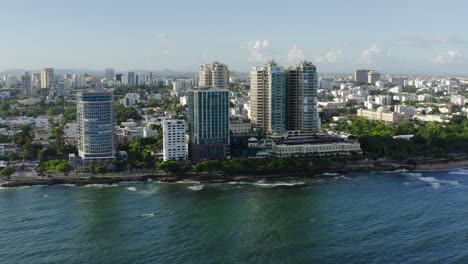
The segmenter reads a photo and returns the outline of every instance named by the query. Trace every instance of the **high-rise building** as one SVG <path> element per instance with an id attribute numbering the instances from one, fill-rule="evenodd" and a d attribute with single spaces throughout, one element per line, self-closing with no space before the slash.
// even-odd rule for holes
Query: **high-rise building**
<path id="1" fill-rule="evenodd" d="M 145 74 L 144 77 L 144 84 L 148 86 L 151 86 L 153 81 L 153 76 L 152 72 L 149 72 Z"/>
<path id="2" fill-rule="evenodd" d="M 38 95 L 38 92 L 41 87 L 41 74 L 39 73 L 34 73 L 32 76 L 32 84 L 31 95 L 35 96 Z"/>
<path id="3" fill-rule="evenodd" d="M 21 85 L 22 95 L 23 97 L 27 97 L 31 96 L 32 92 L 32 86 L 31 75 L 28 73 L 30 72 L 25 72 L 23 76 L 21 78 Z"/>
<path id="4" fill-rule="evenodd" d="M 55 83 L 55 78 L 54 69 L 52 68 L 46 68 L 41 70 L 41 88 L 45 89 L 50 88 L 52 88 Z"/>
<path id="5" fill-rule="evenodd" d="M 79 92 L 77 95 L 77 114 L 78 136 L 78 152 L 83 162 L 84 169 L 88 167 L 92 164 L 105 164 L 110 168 L 115 158 L 114 123 L 114 117 L 113 96 L 111 92 Z"/>
<path id="6" fill-rule="evenodd" d="M 229 155 L 228 145 L 230 141 L 229 120 L 229 90 L 213 87 L 199 87 L 193 89 L 188 92 L 188 104 L 189 150 L 189 157 L 192 162 L 198 162 L 203 160 L 216 159 L 223 159 Z"/>
<path id="7" fill-rule="evenodd" d="M 185 137 L 186 128 L 186 124 L 184 120 L 165 120 L 162 122 L 163 132 L 163 161 L 174 160 L 185 160 L 187 153 Z"/>
<path id="8" fill-rule="evenodd" d="M 284 68 L 278 66 L 274 61 L 270 61 L 266 65 L 259 67 L 255 67 L 251 70 L 250 75 L 251 94 L 250 98 L 251 102 L 251 111 L 252 123 L 254 127 L 261 128 L 268 134 L 280 134 L 286 131 L 286 76 Z"/>
<path id="9" fill-rule="evenodd" d="M 77 88 L 83 88 L 84 86 L 84 82 L 83 77 L 84 76 L 75 74 L 73 75 L 72 76 L 72 87 Z"/>
<path id="10" fill-rule="evenodd" d="M 286 74 L 286 129 L 312 132 L 316 132 L 318 129 L 317 95 L 318 85 L 318 77 L 316 68 L 311 62 L 304 61 L 295 66 L 285 68 Z"/>
<path id="11" fill-rule="evenodd" d="M 373 84 L 373 85 L 378 81 L 380 80 L 380 73 L 376 72 L 378 71 L 369 71 L 368 76 L 368 83 Z"/>
<path id="12" fill-rule="evenodd" d="M 106 82 L 107 84 L 111 84 L 114 80 L 115 76 L 114 69 L 112 68 L 106 68 L 105 71 L 105 76 Z"/>
<path id="13" fill-rule="evenodd" d="M 214 63 L 202 65 L 199 74 L 199 78 L 198 85 L 202 87 L 216 87 L 224 89 L 229 89 L 229 71 L 227 65 L 217 62 L 212 62 Z"/>
<path id="14" fill-rule="evenodd" d="M 135 72 L 130 71 L 130 72 L 127 73 L 127 76 L 126 81 L 128 82 L 125 84 L 131 87 L 133 87 L 137 85 L 136 75 Z"/>
<path id="15" fill-rule="evenodd" d="M 362 70 L 356 70 L 355 73 L 355 79 L 354 77 L 355 82 L 362 83 L 367 83 L 368 81 L 368 73 L 371 71 L 364 69 L 360 69 Z"/>

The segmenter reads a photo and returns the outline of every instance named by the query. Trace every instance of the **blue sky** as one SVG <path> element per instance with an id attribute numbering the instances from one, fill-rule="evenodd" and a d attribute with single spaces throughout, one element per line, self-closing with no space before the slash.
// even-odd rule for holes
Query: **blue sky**
<path id="1" fill-rule="evenodd" d="M 264 64 L 268 59 L 274 59 L 284 65 L 292 64 L 302 59 L 313 61 L 321 72 L 350 72 L 357 68 L 371 68 L 390 73 L 418 73 L 422 72 L 455 73 L 465 73 L 468 65 L 468 37 L 466 33 L 468 2 L 464 1 L 401 0 L 385 1 L 340 1 L 336 0 L 320 1 L 243 1 L 202 0 L 198 1 L 120 0 L 0 0 L 1 10 L 0 71 L 14 68 L 35 69 L 50 66 L 58 68 L 85 68 L 95 70 L 113 67 L 117 70 L 144 69 L 153 70 L 169 69 L 182 70 L 197 70 L 200 64 L 215 60 L 228 64 L 233 71 L 248 71 L 252 66 Z"/>

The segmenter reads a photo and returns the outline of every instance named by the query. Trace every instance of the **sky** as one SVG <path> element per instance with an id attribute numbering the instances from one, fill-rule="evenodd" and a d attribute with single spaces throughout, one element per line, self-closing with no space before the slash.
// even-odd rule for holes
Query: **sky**
<path id="1" fill-rule="evenodd" d="M 373 69 L 386 73 L 440 73 L 466 74 L 468 67 L 468 17 L 465 13 L 468 8 L 468 1 L 449 0 L 445 1 L 421 0 L 330 0 L 324 1 L 306 0 L 284 1 L 244 0 L 218 1 L 205 0 L 191 1 L 128 0 L 0 0 L 0 71 L 11 69 L 38 69 L 46 67 L 73 69 L 102 70 L 107 67 L 113 67 L 116 71 L 139 70 L 198 70 L 201 64 L 216 60 L 227 64 L 232 71 L 248 72 L 251 67 L 265 64 L 268 60 L 273 59 L 281 65 L 292 65 L 302 60 L 312 61 L 317 67 L 319 72 L 351 72 L 358 68 Z"/>

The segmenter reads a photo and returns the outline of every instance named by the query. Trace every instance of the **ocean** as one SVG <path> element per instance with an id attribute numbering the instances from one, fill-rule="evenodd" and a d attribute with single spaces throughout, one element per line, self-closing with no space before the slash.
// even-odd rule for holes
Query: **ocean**
<path id="1" fill-rule="evenodd" d="M 468 263 L 468 169 L 456 169 L 449 171 L 421 172 L 379 172 L 348 174 L 327 174 L 311 179 L 299 179 L 291 178 L 273 182 L 239 183 L 125 183 L 112 185 L 66 186 L 37 186 L 0 189 L 0 263 L 430 263 Z"/>

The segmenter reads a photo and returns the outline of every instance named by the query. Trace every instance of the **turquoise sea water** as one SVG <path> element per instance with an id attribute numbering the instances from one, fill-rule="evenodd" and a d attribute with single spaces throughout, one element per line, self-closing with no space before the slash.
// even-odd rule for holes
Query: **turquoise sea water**
<path id="1" fill-rule="evenodd" d="M 290 179 L 280 182 L 189 184 L 185 183 L 130 183 L 110 186 L 100 185 L 82 187 L 66 186 L 36 186 L 0 190 L 0 263 L 429 263 L 468 263 L 468 170 L 458 169 L 453 171 L 414 173 L 405 172 L 328 175 L 312 180 Z"/>

